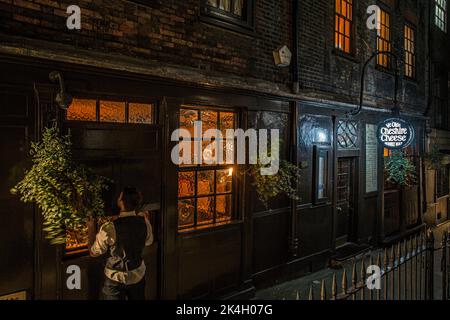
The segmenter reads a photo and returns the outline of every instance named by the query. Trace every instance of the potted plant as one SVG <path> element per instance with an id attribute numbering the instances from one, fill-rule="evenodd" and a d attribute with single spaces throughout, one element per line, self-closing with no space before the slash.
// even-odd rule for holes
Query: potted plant
<path id="1" fill-rule="evenodd" d="M 258 160 L 257 164 L 249 165 L 248 169 L 244 173 L 248 174 L 252 179 L 251 185 L 255 187 L 258 198 L 268 210 L 269 206 L 269 201 L 283 194 L 294 200 L 299 200 L 298 191 L 296 187 L 301 176 L 301 172 L 300 168 L 286 160 L 281 160 L 279 164 L 279 168 L 278 172 L 272 175 L 261 175 L 261 169 L 267 166 L 264 165 Z"/>
<path id="2" fill-rule="evenodd" d="M 385 158 L 384 168 L 387 182 L 397 186 L 401 188 L 407 187 L 413 185 L 416 181 L 416 169 L 414 165 L 409 158 L 405 157 L 402 151 L 396 150 L 391 152 L 391 155 Z"/>
<path id="3" fill-rule="evenodd" d="M 24 178 L 11 189 L 12 194 L 18 194 L 23 202 L 36 204 L 41 211 L 43 217 L 44 231 L 52 244 L 66 244 L 66 234 L 78 230 L 84 230 L 89 216 L 103 216 L 104 203 L 102 199 L 102 192 L 106 187 L 107 179 L 95 174 L 88 168 L 75 162 L 72 157 L 70 135 L 60 135 L 57 126 L 44 129 L 42 140 L 31 144 L 30 154 L 32 159 L 32 167 L 25 172 Z"/>

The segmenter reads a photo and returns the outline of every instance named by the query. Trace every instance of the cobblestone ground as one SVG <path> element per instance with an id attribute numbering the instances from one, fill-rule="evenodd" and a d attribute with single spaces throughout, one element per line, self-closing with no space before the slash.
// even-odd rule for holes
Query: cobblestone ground
<path id="1" fill-rule="evenodd" d="M 347 287 L 351 288 L 351 278 L 353 266 L 355 260 L 358 282 L 361 278 L 361 261 L 364 258 L 366 268 L 369 264 L 371 254 L 375 264 L 376 258 L 379 252 L 383 258 L 383 250 L 378 249 L 368 253 L 362 254 L 350 260 L 345 261 L 340 269 L 333 269 L 329 268 L 286 282 L 264 289 L 256 291 L 255 299 L 264 300 L 293 300 L 297 299 L 304 300 L 308 299 L 310 288 L 312 286 L 314 293 L 314 299 L 320 299 L 321 281 L 325 279 L 327 296 L 329 299 L 331 295 L 331 286 L 334 272 L 336 273 L 337 281 L 338 293 L 342 292 L 341 287 L 342 275 L 345 268 L 347 276 Z M 419 271 L 416 278 L 416 266 L 413 259 L 401 267 L 401 285 L 403 289 L 406 284 L 408 291 L 406 298 L 403 293 L 401 299 L 414 300 L 417 294 L 418 299 L 423 298 L 425 284 L 423 277 Z M 440 249 L 435 252 L 434 267 L 434 299 L 439 300 L 442 298 L 442 290 L 441 257 L 442 253 Z M 450 222 L 440 226 L 433 230 L 435 237 L 435 248 L 441 247 L 442 232 L 450 227 Z M 392 273 L 389 274 L 387 287 L 388 289 L 388 298 L 390 301 L 391 289 L 391 281 Z M 382 281 L 382 288 L 379 293 L 382 300 L 384 296 L 384 281 Z M 370 293 L 366 288 L 365 293 L 365 299 L 369 299 Z M 397 288 L 398 278 L 395 273 L 394 278 L 395 286 Z M 356 296 L 356 300 L 361 300 L 361 291 Z M 374 289 L 373 295 L 375 299 L 378 293 Z M 396 301 L 398 292 L 394 291 L 394 296 Z M 404 274 L 409 274 L 406 280 Z M 411 289 L 411 282 L 413 288 Z"/>

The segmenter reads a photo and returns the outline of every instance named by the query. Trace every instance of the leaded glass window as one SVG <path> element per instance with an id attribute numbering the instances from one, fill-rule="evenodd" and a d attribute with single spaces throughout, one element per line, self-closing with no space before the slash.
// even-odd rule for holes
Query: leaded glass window
<path id="1" fill-rule="evenodd" d="M 155 124 L 155 103 L 139 102 L 131 102 L 119 99 L 115 100 L 93 99 L 74 98 L 66 113 L 66 119 L 70 121 L 95 122 L 100 122 L 121 124 L 125 123 L 134 124 Z"/>
<path id="2" fill-rule="evenodd" d="M 435 23 L 438 28 L 444 32 L 447 32 L 447 0 L 435 0 Z"/>
<path id="3" fill-rule="evenodd" d="M 189 164 L 181 163 L 178 172 L 178 229 L 183 231 L 198 227 L 207 227 L 212 225 L 231 221 L 234 216 L 234 202 L 236 169 L 233 165 L 235 157 L 235 139 L 228 141 L 225 134 L 227 129 L 236 129 L 236 113 L 223 110 L 198 108 L 184 105 L 180 111 L 179 127 L 186 130 L 191 134 L 191 138 L 183 137 L 183 143 L 190 145 L 191 156 L 186 158 L 195 160 L 197 156 L 195 152 L 194 144 L 201 140 L 201 162 L 193 161 Z M 194 136 L 195 121 L 201 121 L 201 127 L 203 134 L 210 129 L 219 129 L 223 137 L 206 138 Z M 223 148 L 223 158 L 219 159 L 216 153 L 217 148 Z M 185 157 L 183 149 L 180 153 L 180 159 Z M 213 149 L 210 145 L 217 140 L 217 144 Z M 234 159 L 230 163 L 229 159 Z"/>
<path id="4" fill-rule="evenodd" d="M 337 141 L 339 149 L 358 149 L 359 144 L 358 133 L 358 123 L 354 121 L 350 120 L 339 120 L 337 127 Z"/>

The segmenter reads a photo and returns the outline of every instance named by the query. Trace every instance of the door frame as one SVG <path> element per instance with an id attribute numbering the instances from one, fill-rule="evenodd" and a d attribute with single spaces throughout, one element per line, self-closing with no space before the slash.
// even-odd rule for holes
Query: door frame
<path id="1" fill-rule="evenodd" d="M 337 235 L 337 229 L 338 225 L 337 220 L 337 214 L 338 201 L 337 196 L 338 168 L 338 164 L 340 159 L 350 159 L 352 163 L 351 172 L 351 177 L 352 183 L 351 187 L 352 191 L 352 212 L 350 215 L 348 223 L 347 242 L 357 242 L 358 238 L 358 218 L 359 186 L 359 156 L 351 155 L 352 156 L 342 155 L 339 151 L 336 160 L 335 197 L 335 209 L 336 213 L 334 223 L 334 240 L 337 244 L 338 240 Z M 343 152 L 345 154 L 348 152 Z"/>

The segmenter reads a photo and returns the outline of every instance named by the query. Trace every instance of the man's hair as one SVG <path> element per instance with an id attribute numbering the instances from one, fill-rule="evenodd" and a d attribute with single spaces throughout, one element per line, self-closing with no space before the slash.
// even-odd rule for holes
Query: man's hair
<path id="1" fill-rule="evenodd" d="M 137 189 L 134 187 L 128 186 L 123 188 L 122 193 L 122 200 L 124 204 L 126 210 L 136 210 L 141 201 L 141 196 Z"/>

